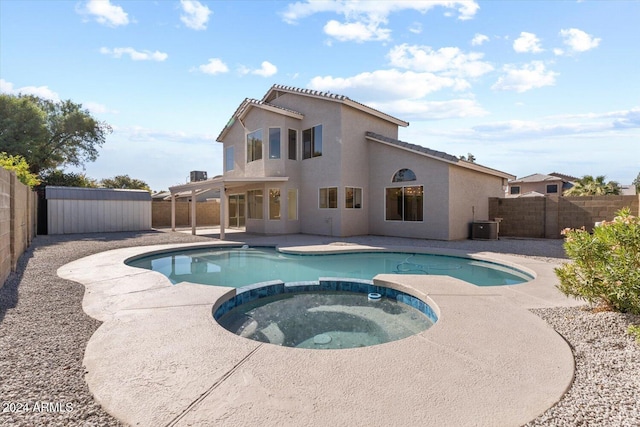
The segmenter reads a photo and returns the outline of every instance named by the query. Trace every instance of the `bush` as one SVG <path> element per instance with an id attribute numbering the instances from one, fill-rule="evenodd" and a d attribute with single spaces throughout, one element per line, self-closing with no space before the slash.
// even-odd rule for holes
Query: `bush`
<path id="1" fill-rule="evenodd" d="M 631 216 L 629 208 L 618 211 L 613 221 L 604 221 L 601 226 L 595 227 L 591 235 L 583 229 L 566 229 L 562 232 L 566 237 L 564 248 L 567 254 L 573 261 L 555 269 L 556 274 L 560 280 L 559 290 L 566 295 L 582 299 L 592 304 L 602 304 L 616 311 L 640 314 L 640 218 Z"/>

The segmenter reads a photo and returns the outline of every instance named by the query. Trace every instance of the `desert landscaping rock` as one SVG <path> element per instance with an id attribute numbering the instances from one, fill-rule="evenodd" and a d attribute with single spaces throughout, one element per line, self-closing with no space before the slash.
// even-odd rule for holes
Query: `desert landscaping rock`
<path id="1" fill-rule="evenodd" d="M 0 291 L 0 400 L 3 405 L 0 414 L 0 425 L 23 426 L 45 425 L 76 426 L 118 426 L 122 424 L 103 410 L 94 400 L 84 380 L 83 357 L 88 340 L 101 324 L 82 311 L 84 287 L 77 283 L 59 278 L 55 271 L 66 263 L 98 252 L 125 247 L 172 243 L 204 242 L 211 241 L 210 237 L 155 231 L 142 233 L 111 233 L 84 235 L 38 236 L 20 259 L 17 272 L 12 274 Z M 546 321 L 571 344 L 576 362 L 575 381 L 562 400 L 527 425 L 536 426 L 639 426 L 640 421 L 640 347 L 626 331 L 630 323 L 640 324 L 640 317 L 607 312 L 594 313 L 579 307 L 536 309 L 532 311 Z M 498 241 L 475 241 L 439 242 L 396 238 L 408 246 L 439 247 L 464 250 L 497 252 L 532 257 L 552 263 L 564 262 L 561 240 L 502 239 Z M 358 237 L 339 241 L 374 244 L 380 237 Z"/>

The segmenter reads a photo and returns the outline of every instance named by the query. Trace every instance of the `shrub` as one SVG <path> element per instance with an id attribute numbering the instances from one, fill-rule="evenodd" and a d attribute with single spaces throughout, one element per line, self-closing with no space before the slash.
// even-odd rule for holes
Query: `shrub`
<path id="1" fill-rule="evenodd" d="M 630 325 L 627 330 L 628 334 L 634 336 L 636 340 L 637 343 L 640 344 L 640 325 Z"/>
<path id="2" fill-rule="evenodd" d="M 606 221 L 594 229 L 592 234 L 582 229 L 563 229 L 565 237 L 564 249 L 573 262 L 564 264 L 554 270 L 560 281 L 559 289 L 566 295 L 582 299 L 592 304 L 603 304 L 616 311 L 640 314 L 640 218 L 631 216 L 629 208 L 618 211 L 613 221 Z"/>

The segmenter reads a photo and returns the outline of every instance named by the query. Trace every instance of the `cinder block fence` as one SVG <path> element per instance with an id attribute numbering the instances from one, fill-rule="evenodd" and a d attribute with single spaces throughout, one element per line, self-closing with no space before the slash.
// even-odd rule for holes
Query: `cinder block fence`
<path id="1" fill-rule="evenodd" d="M 11 271 L 15 271 L 19 258 L 30 244 L 36 233 L 36 194 L 27 186 L 18 181 L 15 174 L 0 167 L 0 287 L 3 286 Z"/>
<path id="2" fill-rule="evenodd" d="M 615 216 L 616 212 L 625 207 L 630 208 L 633 215 L 640 215 L 640 195 L 633 196 L 594 196 L 568 197 L 554 196 L 519 198 L 489 198 L 489 219 L 502 218 L 499 227 L 499 236 L 512 237 L 545 238 L 560 238 L 562 230 L 566 228 L 579 228 L 584 226 L 588 231 L 592 230 L 595 223 L 604 220 L 611 221 Z"/>

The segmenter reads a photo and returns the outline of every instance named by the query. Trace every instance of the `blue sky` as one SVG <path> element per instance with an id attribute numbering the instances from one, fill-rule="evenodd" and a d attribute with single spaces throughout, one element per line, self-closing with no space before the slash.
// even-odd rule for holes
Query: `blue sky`
<path id="1" fill-rule="evenodd" d="M 77 102 L 114 127 L 96 162 L 85 164 L 85 173 L 96 180 L 122 174 L 146 181 L 155 191 L 186 182 L 190 170 L 206 170 L 210 177 L 222 173 L 222 147 L 215 139 L 244 98 L 261 98 L 274 83 L 341 94 L 410 122 L 410 127 L 400 129 L 399 139 L 456 155 L 474 154 L 478 163 L 522 177 L 528 174 L 558 172 L 574 176 L 601 175 L 627 185 L 640 173 L 640 47 L 640 1 L 435 1 L 270 1 L 106 0 L 58 1 L 0 0 L 0 90 L 5 93 L 26 93 Z"/>

